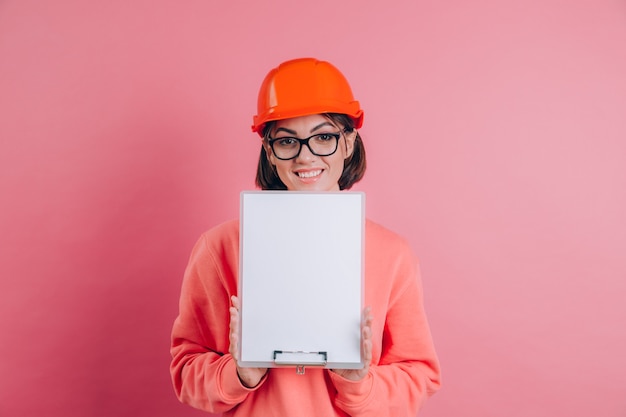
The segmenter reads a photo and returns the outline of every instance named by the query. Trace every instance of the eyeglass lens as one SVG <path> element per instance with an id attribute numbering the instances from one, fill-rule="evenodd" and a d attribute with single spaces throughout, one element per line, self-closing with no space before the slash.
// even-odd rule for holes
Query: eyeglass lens
<path id="1" fill-rule="evenodd" d="M 279 159 L 292 159 L 299 155 L 303 144 L 307 145 L 312 154 L 319 156 L 329 156 L 336 152 L 340 135 L 336 133 L 326 133 L 322 134 L 317 134 L 305 139 L 301 139 L 292 137 L 287 137 L 272 139 L 270 143 L 274 153 Z"/>

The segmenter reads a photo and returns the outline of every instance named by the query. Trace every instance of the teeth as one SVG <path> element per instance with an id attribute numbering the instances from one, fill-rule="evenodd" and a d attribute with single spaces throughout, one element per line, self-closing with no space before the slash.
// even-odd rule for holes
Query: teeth
<path id="1" fill-rule="evenodd" d="M 296 174 L 301 178 L 309 178 L 317 176 L 321 174 L 321 170 L 315 170 L 317 171 L 299 172 Z"/>

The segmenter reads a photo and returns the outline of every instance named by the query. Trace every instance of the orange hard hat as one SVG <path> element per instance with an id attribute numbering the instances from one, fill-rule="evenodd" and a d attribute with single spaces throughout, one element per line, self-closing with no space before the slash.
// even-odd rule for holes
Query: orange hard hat
<path id="1" fill-rule="evenodd" d="M 355 128 L 360 128 L 363 120 L 363 112 L 360 107 L 359 102 L 354 99 L 349 83 L 340 71 L 330 63 L 312 58 L 301 58 L 284 62 L 269 72 L 262 83 L 258 97 L 258 113 L 253 118 L 252 130 L 262 136 L 264 125 L 269 121 L 278 120 L 314 114 L 329 113 L 338 113 L 345 114 L 353 119 Z"/>

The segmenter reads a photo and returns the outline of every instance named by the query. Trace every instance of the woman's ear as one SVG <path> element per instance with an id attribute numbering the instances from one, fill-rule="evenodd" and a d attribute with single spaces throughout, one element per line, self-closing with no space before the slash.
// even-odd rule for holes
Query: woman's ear
<path id="1" fill-rule="evenodd" d="M 356 129 L 354 129 L 350 132 L 348 132 L 344 134 L 344 136 L 346 144 L 346 153 L 344 159 L 347 159 L 351 157 L 354 151 L 354 146 L 356 139 L 358 133 Z"/>
<path id="2" fill-rule="evenodd" d="M 275 158 L 272 151 L 271 146 L 265 141 L 263 141 L 262 146 L 264 147 L 267 158 L 269 162 L 272 166 L 275 166 L 276 164 Z"/>

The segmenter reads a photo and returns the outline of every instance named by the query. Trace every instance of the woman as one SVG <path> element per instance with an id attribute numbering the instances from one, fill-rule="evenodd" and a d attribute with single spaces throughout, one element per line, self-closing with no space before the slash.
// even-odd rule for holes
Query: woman
<path id="1" fill-rule="evenodd" d="M 359 370 L 309 368 L 305 375 L 297 375 L 293 369 L 242 368 L 237 365 L 239 317 L 239 302 L 237 295 L 239 221 L 224 223 L 206 232 L 193 249 L 181 289 L 180 312 L 173 326 L 171 375 L 178 398 L 183 402 L 204 410 L 229 416 L 414 416 L 425 399 L 440 387 L 440 370 L 423 307 L 421 282 L 415 260 L 404 239 L 368 220 L 365 235 L 365 309 L 362 327 L 362 348 L 365 366 Z M 343 75 L 329 63 L 309 58 L 286 61 L 266 76 L 259 93 L 258 110 L 252 129 L 263 138 L 256 181 L 261 189 L 284 189 L 292 191 L 336 191 L 350 188 L 363 177 L 365 169 L 365 150 L 357 129 L 362 125 L 363 113 Z"/>

